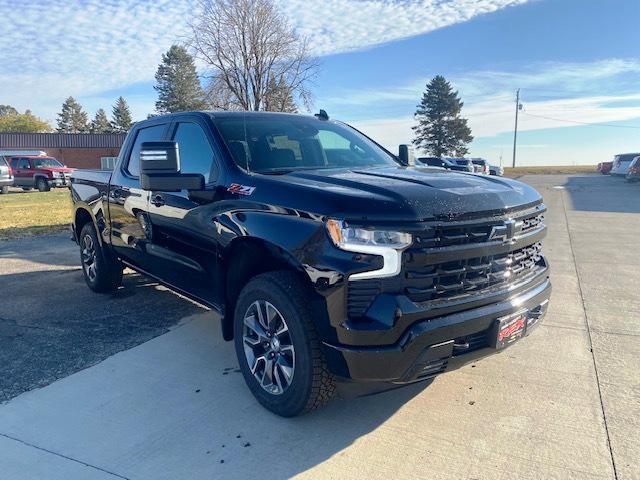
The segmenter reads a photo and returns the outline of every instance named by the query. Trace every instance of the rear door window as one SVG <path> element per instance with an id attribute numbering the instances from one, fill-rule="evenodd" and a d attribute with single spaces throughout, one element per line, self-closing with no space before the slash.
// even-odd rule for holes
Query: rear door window
<path id="1" fill-rule="evenodd" d="M 16 158 L 18 159 L 14 159 L 16 167 L 13 168 L 24 169 L 29 169 L 30 167 L 30 163 L 28 158 Z"/>
<path id="2" fill-rule="evenodd" d="M 143 128 L 137 131 L 136 137 L 126 168 L 127 172 L 132 176 L 139 177 L 140 169 L 139 163 L 140 157 L 140 147 L 143 142 L 162 141 L 164 137 L 164 132 L 167 124 L 161 124 Z"/>

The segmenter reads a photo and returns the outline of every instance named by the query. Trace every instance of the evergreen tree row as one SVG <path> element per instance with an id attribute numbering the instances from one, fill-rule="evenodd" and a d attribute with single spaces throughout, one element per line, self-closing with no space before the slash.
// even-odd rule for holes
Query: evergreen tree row
<path id="1" fill-rule="evenodd" d="M 131 127 L 133 122 L 128 104 L 121 95 L 112 108 L 112 115 L 110 121 L 104 109 L 98 109 L 93 120 L 89 121 L 88 115 L 74 98 L 70 96 L 65 101 L 62 106 L 62 111 L 58 114 L 57 127 L 57 131 L 61 133 L 126 133 Z"/>

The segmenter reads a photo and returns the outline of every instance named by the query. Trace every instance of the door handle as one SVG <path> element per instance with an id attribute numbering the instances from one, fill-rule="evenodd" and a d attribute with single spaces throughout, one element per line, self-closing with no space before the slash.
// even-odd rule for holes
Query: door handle
<path id="1" fill-rule="evenodd" d="M 165 201 L 162 195 L 157 194 L 159 195 L 155 195 L 151 201 L 151 202 L 154 206 L 159 207 L 165 205 Z"/>

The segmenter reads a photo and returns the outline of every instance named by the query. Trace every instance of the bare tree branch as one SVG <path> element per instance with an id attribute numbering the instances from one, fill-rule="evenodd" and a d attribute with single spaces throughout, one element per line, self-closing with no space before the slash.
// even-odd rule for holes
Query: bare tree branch
<path id="1" fill-rule="evenodd" d="M 273 0 L 197 0 L 198 12 L 190 25 L 191 33 L 189 44 L 195 54 L 207 67 L 211 80 L 206 89 L 207 99 L 213 108 L 220 109 L 268 110 L 291 111 L 295 107 L 295 98 L 310 110 L 312 98 L 309 86 L 318 73 L 319 64 L 309 53 L 307 40 L 298 36 L 285 17 L 277 8 Z"/>

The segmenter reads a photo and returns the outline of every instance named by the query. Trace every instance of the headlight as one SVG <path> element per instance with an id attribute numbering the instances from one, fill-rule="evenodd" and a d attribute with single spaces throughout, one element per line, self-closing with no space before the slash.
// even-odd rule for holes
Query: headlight
<path id="1" fill-rule="evenodd" d="M 351 227 L 339 220 L 329 219 L 325 223 L 330 238 L 337 247 L 346 251 L 383 256 L 384 266 L 380 269 L 350 275 L 350 280 L 391 277 L 400 274 L 402 251 L 411 244 L 412 238 L 410 234 L 402 232 L 382 230 L 375 230 Z"/>
<path id="2" fill-rule="evenodd" d="M 61 172 L 54 172 L 56 171 L 52 172 L 53 178 L 63 178 L 64 176 L 65 175 Z"/>

